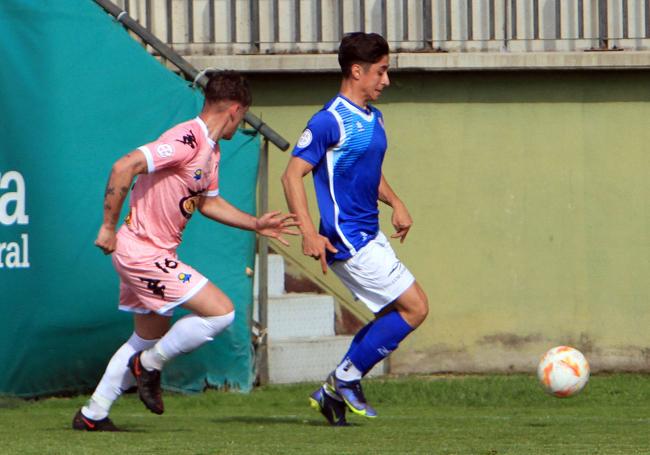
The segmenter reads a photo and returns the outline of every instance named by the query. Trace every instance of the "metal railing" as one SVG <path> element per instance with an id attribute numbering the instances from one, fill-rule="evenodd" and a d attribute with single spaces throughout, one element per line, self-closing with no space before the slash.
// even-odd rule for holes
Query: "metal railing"
<path id="1" fill-rule="evenodd" d="M 445 51 L 452 52 L 475 51 L 555 51 L 625 49 L 644 50 L 650 48 L 650 0 L 118 0 L 119 4 L 143 25 L 183 54 L 233 54 L 334 52 L 343 34 L 352 31 L 373 31 L 385 36 L 395 51 Z"/>

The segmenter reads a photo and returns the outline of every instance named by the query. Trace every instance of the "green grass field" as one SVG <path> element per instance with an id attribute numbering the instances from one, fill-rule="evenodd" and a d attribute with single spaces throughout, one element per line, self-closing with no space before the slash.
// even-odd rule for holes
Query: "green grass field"
<path id="1" fill-rule="evenodd" d="M 650 454 L 650 377 L 630 374 L 594 376 L 581 395 L 565 400 L 544 395 L 533 377 L 520 375 L 508 376 L 418 377 L 366 381 L 366 394 L 381 415 L 371 421 L 357 416 L 350 417 L 351 426 L 342 428 L 327 427 L 321 416 L 308 406 L 307 396 L 315 385 L 275 386 L 260 388 L 249 394 L 209 391 L 203 394 L 188 396 L 169 393 L 165 395 L 166 413 L 158 417 L 145 410 L 135 395 L 129 393 L 115 405 L 112 415 L 114 422 L 128 431 L 119 433 L 83 433 L 70 430 L 72 415 L 87 397 L 56 398 L 34 401 L 0 398 L 0 453 L 35 454 L 124 454 L 128 453 L 185 454 L 506 454 Z"/>

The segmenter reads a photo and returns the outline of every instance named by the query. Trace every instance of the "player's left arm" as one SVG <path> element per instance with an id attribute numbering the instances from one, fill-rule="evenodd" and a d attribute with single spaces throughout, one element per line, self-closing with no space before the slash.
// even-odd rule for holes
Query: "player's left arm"
<path id="1" fill-rule="evenodd" d="M 391 238 L 399 238 L 401 243 L 403 243 L 413 223 L 413 221 L 405 205 L 389 185 L 382 172 L 379 188 L 379 200 L 392 207 L 393 211 L 391 221 L 396 231 L 395 233 L 391 235 Z"/>
<path id="2" fill-rule="evenodd" d="M 283 214 L 279 211 L 269 212 L 258 218 L 240 210 L 220 196 L 212 197 L 201 197 L 198 206 L 199 211 L 205 216 L 220 223 L 241 229 L 253 231 L 261 235 L 276 239 L 284 245 L 289 246 L 289 244 L 282 236 L 282 234 L 291 235 L 298 235 L 299 232 L 291 228 L 299 224 L 295 219 L 295 214 Z"/>

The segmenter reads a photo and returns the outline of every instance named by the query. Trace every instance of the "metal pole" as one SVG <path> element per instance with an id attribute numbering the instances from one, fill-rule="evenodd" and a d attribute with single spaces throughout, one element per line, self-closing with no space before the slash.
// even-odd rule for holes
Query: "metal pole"
<path id="1" fill-rule="evenodd" d="M 297 43 L 301 42 L 301 7 L 300 0 L 294 0 L 294 42 Z"/>
<path id="2" fill-rule="evenodd" d="M 279 0 L 273 0 L 272 4 L 273 10 L 273 43 L 276 44 L 279 42 L 279 33 L 280 28 L 279 21 Z"/>
<path id="3" fill-rule="evenodd" d="M 533 37 L 536 41 L 540 38 L 539 25 L 539 0 L 533 0 Z"/>
<path id="4" fill-rule="evenodd" d="M 188 42 L 193 44 L 194 40 L 194 22 L 193 18 L 194 14 L 193 1 L 191 0 L 187 2 L 187 20 Z"/>
<path id="5" fill-rule="evenodd" d="M 145 28 L 132 18 L 124 11 L 109 0 L 95 0 L 96 3 L 113 16 L 126 27 L 140 37 L 143 41 L 151 46 L 164 58 L 168 60 L 183 72 L 188 80 L 194 81 L 203 88 L 208 78 L 203 75 L 197 79 L 199 72 L 187 61 Z M 252 113 L 248 112 L 245 117 L 245 121 L 256 130 L 280 149 L 284 151 L 288 150 L 290 143 Z"/>
<path id="6" fill-rule="evenodd" d="M 578 38 L 583 40 L 584 36 L 584 5 L 583 0 L 578 0 Z"/>
<path id="7" fill-rule="evenodd" d="M 445 18 L 446 36 L 446 40 L 451 42 L 452 38 L 452 17 L 451 4 L 451 0 L 446 0 L 445 7 Z"/>
<path id="8" fill-rule="evenodd" d="M 608 21 L 607 0 L 599 0 L 598 4 L 599 24 L 599 49 L 607 49 L 608 45 Z"/>
<path id="9" fill-rule="evenodd" d="M 230 0 L 229 4 L 230 12 L 230 39 L 231 43 L 237 43 L 237 4 L 236 0 Z"/>
<path id="10" fill-rule="evenodd" d="M 209 0 L 208 7 L 209 29 L 209 38 L 208 38 L 210 43 L 215 43 L 216 38 L 215 33 L 215 0 Z"/>
<path id="11" fill-rule="evenodd" d="M 423 0 L 423 39 L 425 48 L 433 48 L 433 41 L 432 18 L 432 4 L 431 0 Z"/>
<path id="12" fill-rule="evenodd" d="M 495 31 L 496 26 L 495 9 L 495 0 L 490 0 L 489 5 L 489 40 L 493 41 L 494 39 L 495 41 L 496 33 L 496 29 Z"/>
<path id="13" fill-rule="evenodd" d="M 556 0 L 555 5 L 555 39 L 559 40 L 562 39 L 562 28 L 561 5 L 561 0 Z"/>
<path id="14" fill-rule="evenodd" d="M 646 38 L 650 37 L 650 0 L 645 0 L 644 4 L 645 22 L 645 36 Z"/>
<path id="15" fill-rule="evenodd" d="M 504 0 L 504 7 L 503 28 L 503 32 L 504 50 L 508 50 L 508 25 L 509 21 L 508 6 L 508 0 Z"/>
<path id="16" fill-rule="evenodd" d="M 516 41 L 517 37 L 517 0 L 511 0 L 511 19 L 512 17 L 511 26 L 511 39 Z"/>
<path id="17" fill-rule="evenodd" d="M 402 16 L 403 14 L 402 23 L 402 41 L 408 41 L 409 37 L 409 13 L 408 0 L 402 0 Z"/>
<path id="18" fill-rule="evenodd" d="M 250 34 L 251 48 L 253 52 L 260 53 L 260 21 L 259 0 L 250 0 L 249 8 L 251 21 L 250 19 Z"/>
<path id="19" fill-rule="evenodd" d="M 344 7 L 343 0 L 338 0 L 337 3 L 337 11 L 338 19 L 337 17 L 338 28 L 339 38 L 342 38 L 344 35 L 344 13 L 343 9 Z"/>
<path id="20" fill-rule="evenodd" d="M 320 43 L 322 40 L 323 30 L 322 7 L 322 0 L 316 0 L 315 5 L 315 11 L 316 33 L 316 41 Z"/>
<path id="21" fill-rule="evenodd" d="M 381 33 L 383 37 L 387 40 L 388 40 L 387 22 L 387 0 L 381 0 Z"/>
<path id="22" fill-rule="evenodd" d="M 622 24 L 623 32 L 623 38 L 627 39 L 629 36 L 628 15 L 628 8 L 629 10 L 628 0 L 622 0 L 622 13 L 621 11 L 623 26 Z"/>
<path id="23" fill-rule="evenodd" d="M 258 240 L 258 304 L 260 331 L 261 337 L 257 352 L 259 357 L 257 363 L 259 367 L 258 375 L 260 384 L 264 385 L 269 382 L 268 354 L 268 336 L 267 332 L 268 324 L 268 238 L 259 235 Z M 258 215 L 262 215 L 268 211 L 268 139 L 265 137 L 261 145 L 260 154 L 258 185 L 259 211 Z"/>
<path id="24" fill-rule="evenodd" d="M 467 40 L 472 42 L 473 38 L 473 1 L 471 0 L 467 0 L 467 16 L 466 20 L 467 30 Z"/>

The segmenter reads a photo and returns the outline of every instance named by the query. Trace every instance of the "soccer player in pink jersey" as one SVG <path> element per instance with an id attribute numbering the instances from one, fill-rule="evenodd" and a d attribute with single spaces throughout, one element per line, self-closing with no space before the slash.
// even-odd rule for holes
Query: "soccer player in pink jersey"
<path id="1" fill-rule="evenodd" d="M 234 71 L 210 72 L 205 92 L 205 102 L 200 116 L 171 128 L 155 141 L 140 148 L 115 161 L 106 187 L 104 203 L 104 220 L 94 244 L 106 254 L 112 254 L 113 264 L 120 278 L 120 309 L 132 312 L 134 316 L 134 332 L 112 357 L 103 376 L 88 403 L 77 412 L 73 420 L 73 429 L 89 431 L 118 431 L 108 416 L 112 403 L 126 390 L 137 383 L 140 398 L 148 409 L 157 414 L 164 412 L 159 375 L 164 365 L 179 354 L 191 352 L 207 342 L 230 325 L 234 319 L 234 305 L 225 294 L 199 272 L 181 261 L 176 253 L 185 226 L 195 210 L 215 221 L 277 239 L 287 245 L 282 234 L 298 234 L 291 227 L 297 225 L 294 215 L 271 212 L 257 218 L 234 207 L 219 195 L 218 177 L 220 153 L 218 140 L 232 138 L 251 103 L 251 94 L 247 81 Z M 130 198 L 130 211 L 118 233 L 116 229 L 120 211 L 133 180 L 137 176 Z M 170 326 L 171 317 L 176 306 L 180 306 L 192 312 Z"/>

